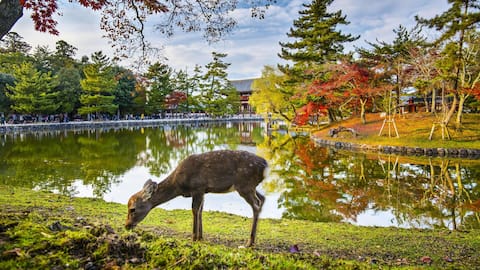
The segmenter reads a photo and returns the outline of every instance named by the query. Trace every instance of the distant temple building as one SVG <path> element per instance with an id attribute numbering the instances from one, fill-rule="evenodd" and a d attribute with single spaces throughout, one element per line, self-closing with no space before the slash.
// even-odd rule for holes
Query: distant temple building
<path id="1" fill-rule="evenodd" d="M 232 85 L 236 88 L 240 96 L 241 105 L 240 109 L 240 113 L 252 113 L 252 109 L 250 105 L 249 104 L 249 97 L 251 96 L 252 92 L 252 84 L 255 79 L 245 79 L 241 80 L 232 80 L 230 81 Z"/>

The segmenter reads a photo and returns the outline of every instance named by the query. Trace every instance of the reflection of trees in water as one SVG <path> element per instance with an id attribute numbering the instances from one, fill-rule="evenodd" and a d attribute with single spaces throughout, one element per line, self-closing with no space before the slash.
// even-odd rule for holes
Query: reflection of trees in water
<path id="1" fill-rule="evenodd" d="M 93 187 L 94 196 L 101 197 L 110 190 L 111 185 L 120 182 L 119 176 L 124 174 L 127 170 L 134 166 L 136 162 L 136 155 L 139 150 L 139 146 L 134 143 L 133 136 L 128 136 L 133 132 L 125 130 L 110 131 L 104 132 L 97 130 L 93 132 L 87 131 L 85 136 L 79 137 L 77 141 L 80 146 L 79 153 L 79 167 L 80 165 L 82 183 Z"/>
<path id="2" fill-rule="evenodd" d="M 110 190 L 111 186 L 121 181 L 121 176 L 131 169 L 136 166 L 144 166 L 148 168 L 151 174 L 159 176 L 167 173 L 177 165 L 178 161 L 193 153 L 203 152 L 220 147 L 236 148 L 245 129 L 240 127 L 236 124 L 230 124 L 229 128 L 225 128 L 225 124 L 211 124 L 191 127 L 186 125 L 152 128 L 96 130 L 50 132 L 9 136 L 2 136 L 0 143 L 0 185 L 19 186 L 59 192 L 71 196 L 75 195 L 74 183 L 78 181 L 93 188 L 94 196 L 101 197 Z M 259 131 L 260 122 L 251 122 L 254 127 L 246 130 Z"/>
<path id="3" fill-rule="evenodd" d="M 247 136 L 257 143 L 257 152 L 269 160 L 272 177 L 263 185 L 269 190 L 283 190 L 278 203 L 287 210 L 283 217 L 324 221 L 356 220 L 359 215 L 368 209 L 375 211 L 392 211 L 398 223 L 415 227 L 419 226 L 461 228 L 480 228 L 480 207 L 480 160 L 456 160 L 355 153 L 315 146 L 309 138 L 301 137 L 292 138 L 287 134 L 274 133 L 269 137 L 263 137 L 260 123 L 252 121 L 252 126 L 237 123 L 190 126 L 182 125 L 165 127 L 137 129 L 100 130 L 69 132 L 56 132 L 15 136 L 2 136 L 0 147 L 0 185 L 19 186 L 55 191 L 68 195 L 74 195 L 73 184 L 78 181 L 93 188 L 95 196 L 102 197 L 129 170 L 136 166 L 146 166 L 152 175 L 161 176 L 172 170 L 180 160 L 191 154 L 222 148 L 236 149 Z"/>
<path id="4" fill-rule="evenodd" d="M 480 161 L 468 161 L 411 157 L 402 157 L 390 155 L 356 153 L 331 149 L 323 147 L 315 147 L 309 138 L 300 137 L 292 138 L 287 134 L 274 134 L 259 146 L 271 162 L 272 172 L 278 176 L 277 181 L 282 181 L 286 189 L 280 197 L 279 204 L 286 209 L 283 217 L 325 221 L 356 220 L 359 214 L 369 209 L 376 211 L 391 211 L 395 216 L 398 223 L 415 227 L 425 226 L 430 227 L 447 227 L 452 228 L 479 227 L 479 210 L 480 198 L 478 181 L 480 170 Z"/>
<path id="5" fill-rule="evenodd" d="M 29 134 L 22 136 L 21 140 L 15 137 L 5 144 L 0 153 L 1 164 L 0 169 L 0 178 L 2 184 L 27 187 L 53 191 L 54 190 L 66 195 L 74 195 L 75 191 L 72 187 L 75 181 L 80 181 L 85 185 L 91 185 L 94 190 L 94 194 L 99 197 L 109 190 L 111 185 L 118 182 L 118 177 L 135 164 L 139 145 L 134 142 L 133 137 L 127 135 L 133 131 L 122 130 L 107 132 L 100 130 L 89 130 L 91 131 L 46 133 L 42 137 L 37 134 Z"/>

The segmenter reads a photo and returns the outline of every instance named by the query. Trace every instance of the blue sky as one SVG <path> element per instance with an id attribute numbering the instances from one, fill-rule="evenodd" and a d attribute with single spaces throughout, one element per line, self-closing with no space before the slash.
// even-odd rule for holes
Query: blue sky
<path id="1" fill-rule="evenodd" d="M 191 72 L 196 63 L 202 66 L 211 61 L 211 51 L 220 52 L 228 54 L 225 61 L 231 64 L 228 70 L 230 79 L 259 78 L 264 65 L 275 65 L 283 61 L 277 56 L 280 50 L 279 41 L 289 41 L 286 35 L 298 15 L 303 3 L 310 2 L 298 0 L 286 1 L 279 0 L 277 4 L 271 6 L 268 10 L 264 20 L 252 19 L 248 9 L 237 9 L 233 14 L 238 21 L 238 26 L 227 38 L 215 44 L 210 45 L 203 39 L 201 34 L 184 33 L 178 32 L 171 38 L 167 38 L 156 32 L 147 32 L 147 36 L 152 43 L 157 46 L 163 46 L 163 55 L 168 59 L 166 63 L 175 69 L 186 69 Z M 375 42 L 375 40 L 390 42 L 394 36 L 393 30 L 404 24 L 409 30 L 415 23 L 415 14 L 428 19 L 449 9 L 447 0 L 335 0 L 331 7 L 332 11 L 341 10 L 351 24 L 341 29 L 345 33 L 361 36 L 357 41 L 346 45 L 346 50 L 353 50 L 353 46 L 367 47 L 365 41 Z M 99 13 L 69 3 L 65 3 L 60 6 L 63 16 L 58 17 L 60 36 L 55 36 L 35 31 L 28 13 L 18 21 L 12 30 L 18 33 L 30 44 L 34 47 L 38 45 L 48 45 L 53 51 L 58 40 L 63 40 L 78 48 L 77 58 L 101 50 L 109 56 L 114 55 L 106 39 L 102 39 L 102 32 L 99 28 Z M 437 34 L 432 30 L 426 34 L 433 38 Z"/>

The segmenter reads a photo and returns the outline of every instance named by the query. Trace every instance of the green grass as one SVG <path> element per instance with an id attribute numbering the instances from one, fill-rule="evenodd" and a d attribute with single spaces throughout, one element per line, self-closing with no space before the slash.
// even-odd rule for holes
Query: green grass
<path id="1" fill-rule="evenodd" d="M 480 230 L 464 231 L 430 230 L 366 227 L 337 223 L 321 223 L 308 221 L 264 219 L 259 221 L 257 244 L 254 248 L 239 248 L 248 237 L 251 219 L 234 215 L 216 212 L 204 212 L 204 242 L 191 242 L 190 237 L 192 219 L 190 211 L 182 210 L 167 211 L 155 208 L 135 231 L 124 231 L 123 226 L 127 206 L 116 203 L 108 203 L 98 199 L 70 198 L 50 193 L 32 191 L 27 189 L 0 186 L 0 202 L 2 206 L 0 213 L 0 269 L 73 269 L 93 267 L 116 269 L 328 269 L 362 269 L 405 268 L 410 269 L 429 268 L 472 269 L 480 265 L 478 253 L 480 249 Z M 434 262 L 430 265 L 420 262 L 423 256 L 429 256 Z M 289 248 L 297 244 L 299 252 L 292 253 Z"/>

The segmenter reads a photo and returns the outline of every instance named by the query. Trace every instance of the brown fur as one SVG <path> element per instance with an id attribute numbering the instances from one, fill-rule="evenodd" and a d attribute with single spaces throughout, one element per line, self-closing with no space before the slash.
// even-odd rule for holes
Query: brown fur
<path id="1" fill-rule="evenodd" d="M 192 155 L 183 160 L 170 175 L 158 184 L 150 180 L 145 183 L 143 189 L 132 196 L 128 203 L 128 213 L 126 223 L 126 228 L 131 229 L 144 219 L 150 210 L 160 204 L 179 196 L 192 197 L 192 210 L 194 218 L 193 227 L 193 240 L 202 240 L 202 212 L 205 193 L 224 193 L 236 190 L 251 206 L 253 211 L 253 221 L 251 233 L 247 246 L 251 246 L 254 244 L 258 219 L 265 197 L 256 190 L 256 186 L 263 181 L 268 166 L 266 160 L 246 151 L 219 150 L 200 154 Z"/>

